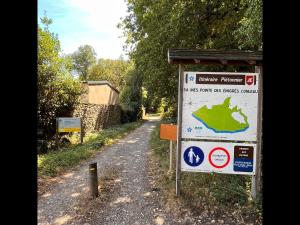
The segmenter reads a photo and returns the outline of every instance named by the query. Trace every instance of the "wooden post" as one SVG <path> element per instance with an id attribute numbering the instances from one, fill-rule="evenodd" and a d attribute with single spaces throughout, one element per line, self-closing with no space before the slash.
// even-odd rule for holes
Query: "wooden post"
<path id="1" fill-rule="evenodd" d="M 80 144 L 83 144 L 83 133 L 84 133 L 83 129 L 83 125 L 82 118 L 80 118 L 81 127 L 80 132 Z"/>
<path id="2" fill-rule="evenodd" d="M 179 75 L 178 94 L 178 102 L 177 129 L 177 140 L 176 159 L 176 196 L 179 196 L 180 194 L 180 182 L 181 164 L 181 140 L 182 116 L 182 111 L 183 91 L 183 84 L 184 78 L 183 69 L 183 65 L 179 64 Z"/>
<path id="3" fill-rule="evenodd" d="M 172 164 L 173 158 L 173 142 L 171 139 L 170 142 L 169 146 L 170 152 L 170 157 L 169 172 L 173 171 L 172 170 L 172 166 L 173 168 Z"/>
<path id="4" fill-rule="evenodd" d="M 58 129 L 59 131 L 58 126 L 58 122 L 59 124 L 58 119 L 57 117 L 56 119 L 56 129 L 55 140 L 55 144 L 56 144 L 55 148 L 58 149 L 59 139 L 59 134 Z"/>
<path id="5" fill-rule="evenodd" d="M 89 166 L 89 179 L 90 193 L 93 198 L 97 197 L 98 195 L 98 182 L 97 167 L 97 163 L 91 163 Z"/>
<path id="6" fill-rule="evenodd" d="M 258 192 L 259 193 L 261 193 L 261 177 L 262 173 L 261 168 L 261 162 L 262 156 L 261 152 L 262 144 L 262 117 L 263 101 L 262 103 L 263 97 L 263 77 L 262 66 L 255 66 L 255 72 L 260 74 L 259 75 L 259 84 L 258 103 L 258 107 L 257 128 L 257 137 L 256 158 L 256 170 L 255 175 L 252 176 L 251 191 L 251 196 L 254 201 L 256 201 Z"/>

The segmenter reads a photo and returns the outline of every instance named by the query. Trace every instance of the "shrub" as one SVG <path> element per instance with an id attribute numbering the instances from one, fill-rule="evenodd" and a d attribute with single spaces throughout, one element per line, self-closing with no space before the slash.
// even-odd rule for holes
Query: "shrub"
<path id="1" fill-rule="evenodd" d="M 60 55 L 61 52 L 60 45 L 57 35 L 49 31 L 48 27 L 51 21 L 45 17 L 41 19 L 45 26 L 45 28 L 38 27 L 38 45 L 37 76 L 38 98 L 37 110 L 38 128 L 43 130 L 43 139 L 48 140 L 53 140 L 53 136 L 55 135 L 56 117 L 63 117 L 71 116 L 75 105 L 79 102 L 79 97 L 82 93 L 80 81 L 73 78 L 70 72 L 70 63 L 69 59 Z"/>

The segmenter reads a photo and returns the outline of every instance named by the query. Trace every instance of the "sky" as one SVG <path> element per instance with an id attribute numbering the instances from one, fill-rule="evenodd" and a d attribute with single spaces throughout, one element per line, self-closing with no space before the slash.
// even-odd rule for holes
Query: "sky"
<path id="1" fill-rule="evenodd" d="M 45 10 L 47 17 L 52 19 L 53 23 L 49 27 L 50 31 L 58 34 L 58 35 L 63 53 L 67 54 L 72 53 L 77 50 L 79 46 L 87 44 L 92 46 L 95 50 L 97 54 L 97 58 L 105 58 L 116 59 L 123 55 L 124 59 L 128 58 L 123 51 L 123 46 L 125 42 L 125 37 L 120 38 L 122 35 L 122 29 L 117 28 L 117 24 L 121 21 L 120 17 L 125 18 L 127 8 L 124 0 L 38 0 L 38 23 L 41 24 L 40 19 L 44 14 Z"/>

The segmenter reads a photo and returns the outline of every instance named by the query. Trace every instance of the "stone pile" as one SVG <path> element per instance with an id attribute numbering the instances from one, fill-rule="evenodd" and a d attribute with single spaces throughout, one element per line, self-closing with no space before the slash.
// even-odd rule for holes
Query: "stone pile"
<path id="1" fill-rule="evenodd" d="M 104 105 L 85 103 L 80 103 L 75 109 L 73 113 L 73 117 L 78 117 L 82 118 L 83 124 L 84 132 L 93 132 L 98 131 L 102 129 L 107 128 L 111 126 L 116 125 L 121 123 L 121 109 L 119 105 Z"/>

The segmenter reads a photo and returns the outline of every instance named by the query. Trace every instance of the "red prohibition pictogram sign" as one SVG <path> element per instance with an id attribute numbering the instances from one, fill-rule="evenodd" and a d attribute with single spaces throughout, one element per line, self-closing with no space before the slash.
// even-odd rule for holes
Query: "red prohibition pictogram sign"
<path id="1" fill-rule="evenodd" d="M 215 147 L 217 148 L 213 148 L 210 152 L 208 158 L 211 165 L 216 168 L 223 168 L 227 166 L 230 161 L 230 156 L 228 151 L 224 148 L 220 147 Z M 227 157 L 227 161 L 224 161 L 226 162 L 222 165 L 216 165 L 212 160 L 212 155 L 215 151 L 219 151 L 217 150 L 221 151 L 225 152 L 225 153 Z"/>

